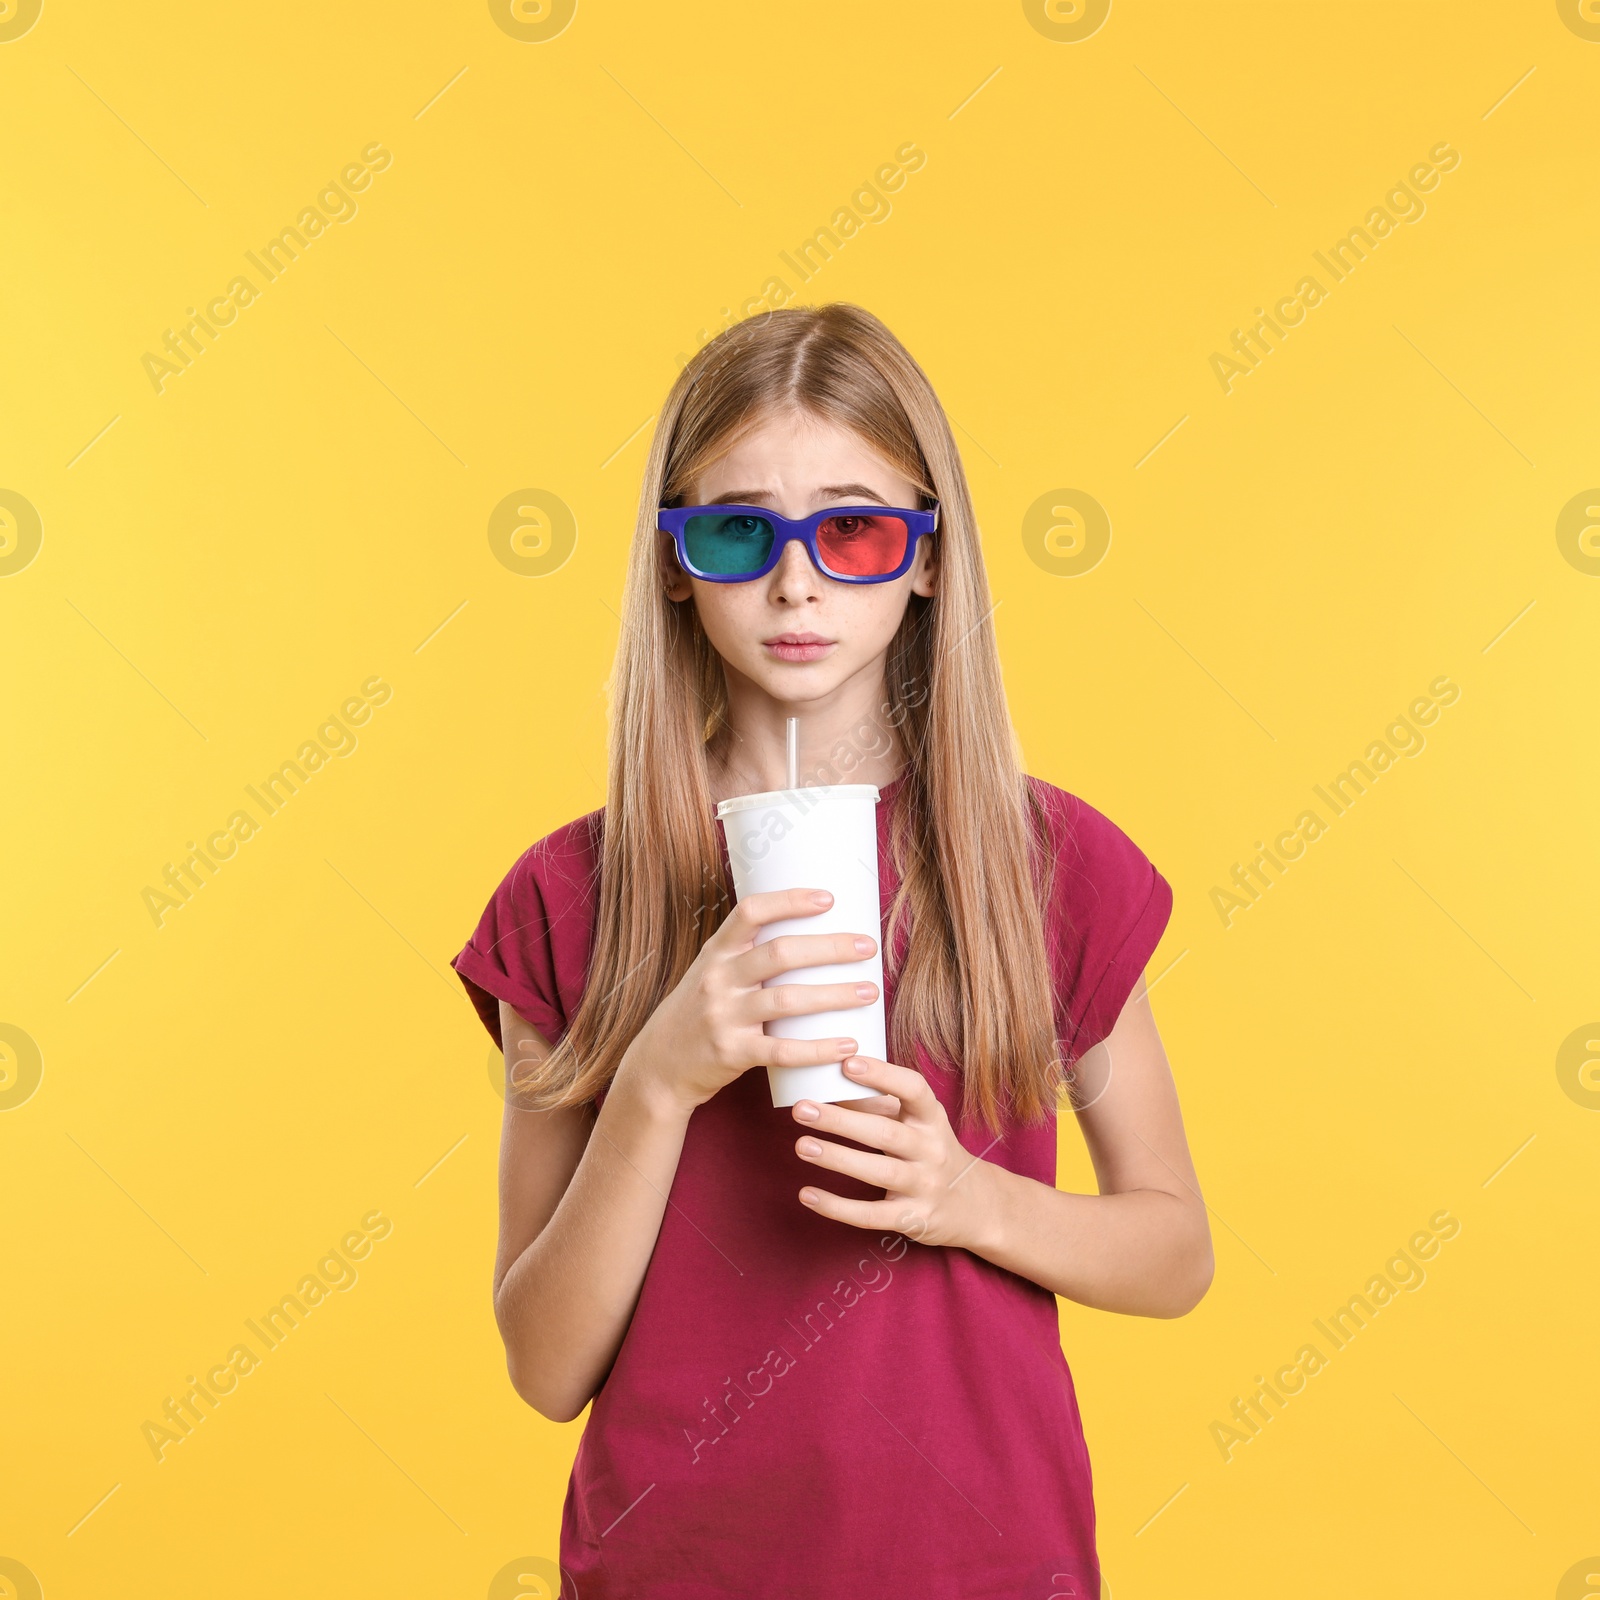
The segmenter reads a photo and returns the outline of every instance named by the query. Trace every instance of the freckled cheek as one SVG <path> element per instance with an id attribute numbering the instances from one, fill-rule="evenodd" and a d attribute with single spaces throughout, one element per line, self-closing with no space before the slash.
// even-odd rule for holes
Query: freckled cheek
<path id="1" fill-rule="evenodd" d="M 856 604 L 847 612 L 853 651 L 864 660 L 887 649 L 892 641 L 905 612 L 908 593 L 901 583 L 863 586 Z"/>
<path id="2" fill-rule="evenodd" d="M 745 650 L 759 653 L 761 635 L 756 621 L 757 607 L 748 599 L 747 586 L 714 584 L 695 580 L 694 603 L 701 627 L 719 653 L 725 656 Z"/>

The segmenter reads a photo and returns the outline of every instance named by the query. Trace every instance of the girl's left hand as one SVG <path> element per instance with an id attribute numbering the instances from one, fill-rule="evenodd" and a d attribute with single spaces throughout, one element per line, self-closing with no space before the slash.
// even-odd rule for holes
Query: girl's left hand
<path id="1" fill-rule="evenodd" d="M 843 1064 L 846 1075 L 884 1096 L 884 1112 L 863 1111 L 843 1105 L 802 1100 L 793 1107 L 794 1118 L 809 1129 L 843 1136 L 874 1149 L 863 1151 L 806 1135 L 796 1140 L 797 1153 L 812 1165 L 844 1174 L 887 1191 L 880 1201 L 849 1199 L 811 1186 L 800 1190 L 801 1201 L 820 1214 L 860 1228 L 901 1232 L 923 1244 L 968 1247 L 982 1235 L 989 1197 L 986 1176 L 993 1168 L 968 1152 L 957 1139 L 944 1108 L 924 1076 L 913 1069 L 857 1055 Z"/>

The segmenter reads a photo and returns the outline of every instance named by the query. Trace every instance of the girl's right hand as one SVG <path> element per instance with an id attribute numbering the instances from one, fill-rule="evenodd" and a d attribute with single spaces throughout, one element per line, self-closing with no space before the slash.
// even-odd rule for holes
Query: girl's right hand
<path id="1" fill-rule="evenodd" d="M 802 967 L 860 961 L 874 954 L 878 943 L 869 936 L 846 933 L 782 936 L 757 944 L 757 930 L 774 921 L 819 914 L 834 902 L 828 891 L 798 888 L 750 895 L 741 900 L 704 946 L 675 989 L 661 1002 L 630 1045 L 619 1069 L 647 1074 L 687 1115 L 752 1066 L 794 1067 L 842 1061 L 857 1052 L 857 1042 L 847 1036 L 816 1041 L 767 1036 L 762 1023 L 778 1017 L 866 1006 L 878 997 L 874 983 L 786 984 L 762 988 L 763 979 Z"/>

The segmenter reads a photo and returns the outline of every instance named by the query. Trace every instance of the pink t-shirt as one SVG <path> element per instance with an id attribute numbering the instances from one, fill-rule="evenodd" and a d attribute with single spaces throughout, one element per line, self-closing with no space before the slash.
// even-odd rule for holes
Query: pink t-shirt
<path id="1" fill-rule="evenodd" d="M 638 1303 L 609 1375 L 592 1402 L 564 1503 L 560 1563 L 581 1600 L 777 1600 L 871 1594 L 875 1600 L 1008 1600 L 1099 1594 L 1090 1463 L 1051 1292 L 968 1251 L 859 1229 L 810 1212 L 797 1196 L 807 1182 L 853 1198 L 880 1199 L 883 1191 L 803 1162 L 793 1149 L 802 1127 L 771 1102 L 765 1071 L 748 1072 L 694 1111 Z M 1030 777 L 1048 804 L 1058 865 L 1047 925 L 1060 1050 L 1072 1060 L 1108 1034 L 1162 934 L 1173 906 L 1170 886 L 1136 845 L 1103 814 L 1064 790 Z M 507 873 L 454 966 L 497 1045 L 499 997 L 554 1043 L 584 993 L 604 809 L 573 821 L 533 845 Z M 1056 1181 L 1056 1122 L 1009 1126 L 999 1143 L 981 1124 L 961 1121 L 959 1077 L 934 1068 L 917 1058 L 968 1151 L 1051 1186 Z M 887 822 L 904 774 L 882 787 L 878 817 L 880 885 L 885 918 L 895 883 Z M 894 1006 L 894 975 L 885 970 L 885 1007 Z"/>

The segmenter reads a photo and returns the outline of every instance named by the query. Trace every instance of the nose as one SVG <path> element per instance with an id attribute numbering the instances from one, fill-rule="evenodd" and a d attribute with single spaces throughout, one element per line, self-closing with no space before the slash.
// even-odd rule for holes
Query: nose
<path id="1" fill-rule="evenodd" d="M 803 541 L 798 538 L 792 538 L 787 541 L 769 578 L 773 598 L 793 603 L 820 595 L 822 575 L 813 563 Z"/>

